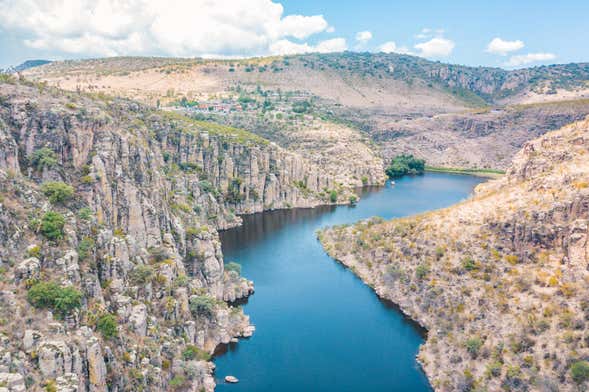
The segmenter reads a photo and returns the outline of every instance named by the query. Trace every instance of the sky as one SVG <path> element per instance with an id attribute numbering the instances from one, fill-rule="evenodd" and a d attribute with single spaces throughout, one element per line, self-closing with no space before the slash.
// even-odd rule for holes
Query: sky
<path id="1" fill-rule="evenodd" d="M 29 59 L 47 59 L 52 60 L 129 55 L 228 58 L 318 52 L 360 51 L 405 53 L 440 61 L 475 66 L 495 66 L 510 69 L 546 64 L 589 61 L 589 0 L 509 0 L 482 1 L 472 0 L 421 1 L 417 0 L 202 0 L 0 0 L 0 69 Z"/>

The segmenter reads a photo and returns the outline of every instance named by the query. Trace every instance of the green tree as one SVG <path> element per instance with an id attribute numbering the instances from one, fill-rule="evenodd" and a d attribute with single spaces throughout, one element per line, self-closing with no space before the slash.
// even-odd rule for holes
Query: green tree
<path id="1" fill-rule="evenodd" d="M 425 160 L 415 158 L 413 155 L 398 155 L 392 160 L 391 165 L 387 167 L 385 171 L 387 175 L 391 178 L 397 178 L 401 177 L 405 175 L 419 175 L 424 173 L 425 169 Z"/>
<path id="2" fill-rule="evenodd" d="M 113 315 L 108 313 L 101 316 L 97 321 L 96 325 L 96 329 L 102 334 L 105 339 L 110 339 L 118 337 L 118 331 L 117 326 L 118 326 L 116 317 Z"/>
<path id="3" fill-rule="evenodd" d="M 40 226 L 40 230 L 43 235 L 50 240 L 57 240 L 63 238 L 63 229 L 65 225 L 65 218 L 61 214 L 52 211 L 48 211 L 42 217 Z"/>
<path id="4" fill-rule="evenodd" d="M 573 380 L 577 383 L 581 384 L 589 379 L 589 362 L 585 361 L 577 361 L 572 364 L 570 369 Z"/>
<path id="5" fill-rule="evenodd" d="M 337 202 L 338 196 L 338 194 L 336 190 L 331 190 L 329 196 L 330 202 L 334 203 Z"/>
<path id="6" fill-rule="evenodd" d="M 194 316 L 198 316 L 200 315 L 210 317 L 213 315 L 214 309 L 216 304 L 214 298 L 204 295 L 199 296 L 195 296 L 190 299 L 190 309 Z"/>
<path id="7" fill-rule="evenodd" d="M 52 182 L 43 183 L 41 188 L 43 193 L 48 197 L 51 203 L 62 203 L 68 200 L 73 196 L 74 192 L 74 188 L 71 186 L 62 182 Z"/>
<path id="8" fill-rule="evenodd" d="M 48 308 L 58 312 L 63 316 L 76 308 L 79 308 L 82 304 L 82 293 L 72 286 L 62 287 L 54 282 L 37 282 L 31 286 L 27 294 L 27 299 L 34 307 L 41 308 Z"/>
<path id="9" fill-rule="evenodd" d="M 225 271 L 229 272 L 233 271 L 237 273 L 237 275 L 240 275 L 241 273 L 241 265 L 235 262 L 230 262 L 225 265 Z"/>
<path id="10" fill-rule="evenodd" d="M 42 170 L 45 167 L 51 168 L 57 165 L 58 163 L 57 155 L 54 151 L 47 147 L 43 147 L 43 148 L 36 150 L 33 154 L 31 158 L 31 162 L 38 170 Z"/>

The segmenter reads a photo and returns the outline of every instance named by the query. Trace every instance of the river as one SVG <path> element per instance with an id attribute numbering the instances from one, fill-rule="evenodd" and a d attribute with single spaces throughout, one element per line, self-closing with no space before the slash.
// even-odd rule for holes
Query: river
<path id="1" fill-rule="evenodd" d="M 242 275 L 254 281 L 256 290 L 243 307 L 257 329 L 253 337 L 226 346 L 226 352 L 215 359 L 218 391 L 248 391 L 252 392 L 279 391 L 431 391 L 427 379 L 414 358 L 425 333 L 392 305 L 378 299 L 374 292 L 351 272 L 326 255 L 316 237 L 315 230 L 327 226 L 353 222 L 373 216 L 380 216 L 386 219 L 410 215 L 451 205 L 467 197 L 482 179 L 469 176 L 433 173 L 422 176 L 401 178 L 392 186 L 365 188 L 357 206 L 328 206 L 311 209 L 296 209 L 275 211 L 245 216 L 243 226 L 220 233 L 225 262 L 234 261 L 242 264 Z M 224 384 L 223 377 L 234 374 L 241 381 L 237 384 Z"/>

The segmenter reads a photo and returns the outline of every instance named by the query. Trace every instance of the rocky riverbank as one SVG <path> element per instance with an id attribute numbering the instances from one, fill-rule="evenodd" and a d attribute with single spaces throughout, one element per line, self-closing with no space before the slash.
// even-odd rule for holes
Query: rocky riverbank
<path id="1" fill-rule="evenodd" d="M 214 390 L 210 355 L 218 345 L 236 337 L 251 336 L 254 329 L 240 308 L 229 304 L 253 293 L 253 283 L 240 276 L 238 268 L 225 269 L 217 230 L 240 224 L 239 214 L 279 208 L 306 207 L 332 203 L 348 203 L 352 191 L 322 174 L 321 168 L 246 131 L 153 110 L 134 102 L 97 95 L 77 94 L 5 77 L 0 88 L 0 387 L 13 391 L 46 389 L 60 391 L 153 390 Z"/>
<path id="2" fill-rule="evenodd" d="M 355 224 L 330 228 L 319 233 L 319 238 L 330 255 L 350 268 L 381 296 L 398 304 L 405 313 L 429 330 L 426 342 L 421 348 L 418 359 L 435 389 L 441 391 L 505 390 L 538 391 L 575 391 L 586 387 L 589 354 L 587 318 L 587 307 L 589 194 L 587 154 L 589 150 L 589 120 L 572 124 L 527 143 L 517 155 L 504 177 L 478 186 L 472 198 L 453 207 L 408 218 L 385 221 L 375 218 Z"/>

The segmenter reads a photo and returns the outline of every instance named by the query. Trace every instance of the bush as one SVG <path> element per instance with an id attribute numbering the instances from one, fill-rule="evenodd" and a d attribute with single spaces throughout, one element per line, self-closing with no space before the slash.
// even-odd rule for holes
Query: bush
<path id="1" fill-rule="evenodd" d="M 42 170 L 45 167 L 51 168 L 58 164 L 57 155 L 54 151 L 47 147 L 44 147 L 35 151 L 31 158 L 31 162 L 38 170 Z"/>
<path id="2" fill-rule="evenodd" d="M 462 260 L 462 263 L 463 267 L 466 271 L 470 271 L 477 270 L 478 268 L 478 266 L 474 259 L 470 258 L 472 257 L 467 257 Z"/>
<path id="3" fill-rule="evenodd" d="M 481 347 L 483 343 L 482 342 L 479 337 L 473 337 L 475 338 L 471 338 L 466 341 L 466 348 L 473 358 L 475 358 L 478 354 Z"/>
<path id="4" fill-rule="evenodd" d="M 47 308 L 59 312 L 62 316 L 75 309 L 81 307 L 82 303 L 82 293 L 72 286 L 62 287 L 53 282 L 38 282 L 31 286 L 27 294 L 28 301 L 36 308 Z"/>
<path id="5" fill-rule="evenodd" d="M 90 221 L 91 220 L 93 216 L 93 212 L 90 208 L 86 207 L 82 207 L 78 212 L 78 217 L 82 220 L 86 221 Z"/>
<path id="6" fill-rule="evenodd" d="M 153 271 L 151 267 L 144 265 L 138 265 L 131 271 L 129 275 L 129 279 L 132 284 L 138 285 L 142 285 L 146 284 L 152 280 L 153 276 Z"/>
<path id="7" fill-rule="evenodd" d="M 42 185 L 42 191 L 49 199 L 51 203 L 62 203 L 70 199 L 73 195 L 74 191 L 73 187 L 62 182 L 47 182 Z"/>
<path id="8" fill-rule="evenodd" d="M 83 260 L 87 258 L 91 253 L 93 250 L 95 246 L 95 242 L 92 238 L 88 237 L 84 237 L 80 242 L 78 246 L 78 254 L 80 259 Z"/>
<path id="9" fill-rule="evenodd" d="M 57 240 L 63 238 L 63 229 L 65 225 L 65 218 L 61 214 L 51 211 L 47 211 L 43 216 L 41 220 L 40 226 L 40 230 L 43 235 L 50 240 Z"/>
<path id="10" fill-rule="evenodd" d="M 182 353 L 182 356 L 184 360 L 202 360 L 206 361 L 210 360 L 210 356 L 206 351 L 202 350 L 201 349 L 194 345 L 187 345 L 185 349 Z"/>
<path id="11" fill-rule="evenodd" d="M 118 337 L 117 320 L 115 316 L 107 313 L 101 316 L 97 321 L 96 325 L 96 329 L 102 334 L 105 339 L 110 339 Z"/>
<path id="12" fill-rule="evenodd" d="M 336 190 L 331 190 L 329 196 L 330 202 L 334 203 L 337 202 L 338 196 L 338 194 Z"/>
<path id="13" fill-rule="evenodd" d="M 241 265 L 237 263 L 233 262 L 230 262 L 225 265 L 225 271 L 229 272 L 233 271 L 237 273 L 237 275 L 241 275 Z"/>
<path id="14" fill-rule="evenodd" d="M 578 361 L 573 363 L 570 369 L 573 380 L 577 383 L 583 383 L 589 379 L 589 362 L 585 361 Z"/>
<path id="15" fill-rule="evenodd" d="M 187 383 L 187 379 L 184 376 L 180 375 L 176 375 L 170 380 L 169 385 L 169 387 L 173 390 L 184 388 Z"/>
<path id="16" fill-rule="evenodd" d="M 214 309 L 216 304 L 214 299 L 211 297 L 203 295 L 204 296 L 195 296 L 190 299 L 190 309 L 194 316 L 203 316 L 210 317 L 213 315 Z"/>
<path id="17" fill-rule="evenodd" d="M 429 266 L 425 264 L 421 264 L 417 266 L 415 272 L 416 277 L 421 280 L 425 279 L 429 273 Z"/>
<path id="18" fill-rule="evenodd" d="M 391 164 L 385 171 L 389 178 L 397 178 L 401 177 L 405 175 L 420 175 L 424 173 L 425 169 L 425 160 L 415 158 L 413 155 L 399 155 L 392 160 Z"/>

